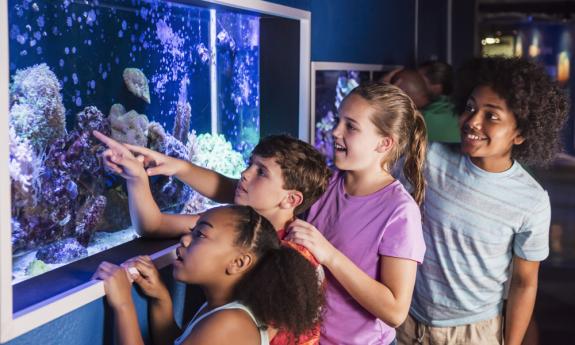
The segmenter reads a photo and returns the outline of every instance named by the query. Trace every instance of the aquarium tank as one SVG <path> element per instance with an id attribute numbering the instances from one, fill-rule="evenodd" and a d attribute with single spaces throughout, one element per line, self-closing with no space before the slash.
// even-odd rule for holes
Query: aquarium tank
<path id="1" fill-rule="evenodd" d="M 125 182 L 104 168 L 100 155 L 106 149 L 90 132 L 97 130 L 121 142 L 147 147 L 237 178 L 245 166 L 245 161 L 260 136 L 259 64 L 259 17 L 245 13 L 211 9 L 173 2 L 129 0 L 89 1 L 9 0 L 10 113 L 9 122 L 12 229 L 13 284 L 133 239 L 137 236 L 130 223 Z M 214 205 L 173 177 L 153 177 L 151 181 L 152 192 L 162 212 L 196 213 Z"/>

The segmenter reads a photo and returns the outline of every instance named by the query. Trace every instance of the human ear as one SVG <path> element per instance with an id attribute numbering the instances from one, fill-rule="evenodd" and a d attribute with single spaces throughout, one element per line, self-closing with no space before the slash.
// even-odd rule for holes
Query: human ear
<path id="1" fill-rule="evenodd" d="M 253 261 L 252 254 L 246 253 L 242 253 L 237 256 L 231 261 L 226 269 L 226 273 L 229 275 L 239 274 L 246 271 L 251 265 Z"/>
<path id="2" fill-rule="evenodd" d="M 380 153 L 384 153 L 390 150 L 394 143 L 394 139 L 388 136 L 385 136 L 380 139 L 376 148 L 376 151 Z"/>
<path id="3" fill-rule="evenodd" d="M 514 145 L 521 145 L 525 140 L 525 138 L 518 132 L 516 136 L 514 137 L 513 142 Z"/>
<path id="4" fill-rule="evenodd" d="M 301 192 L 297 191 L 290 191 L 288 195 L 284 198 L 280 204 L 280 207 L 285 208 L 295 208 L 303 203 L 303 195 Z"/>

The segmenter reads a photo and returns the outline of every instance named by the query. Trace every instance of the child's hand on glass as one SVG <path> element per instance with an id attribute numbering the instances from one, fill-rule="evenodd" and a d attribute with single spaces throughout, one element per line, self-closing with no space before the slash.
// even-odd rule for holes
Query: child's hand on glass
<path id="1" fill-rule="evenodd" d="M 288 225 L 287 229 L 288 235 L 286 236 L 286 240 L 299 244 L 307 248 L 318 261 L 320 264 L 328 266 L 328 267 L 336 253 L 335 247 L 311 224 L 299 219 L 298 219 Z"/>
<path id="2" fill-rule="evenodd" d="M 135 157 L 132 153 L 125 145 L 97 131 L 93 131 L 94 136 L 108 147 L 108 149 L 102 153 L 103 160 L 106 167 L 110 170 L 120 175 L 126 179 L 134 179 L 142 176 L 146 176 L 143 163 L 145 158 L 142 156 Z"/>
<path id="3" fill-rule="evenodd" d="M 145 295 L 151 298 L 159 300 L 169 298 L 169 292 L 163 283 L 160 278 L 159 273 L 149 256 L 139 256 L 129 260 L 122 264 L 123 265 L 134 282 L 141 288 Z"/>
<path id="4" fill-rule="evenodd" d="M 108 303 L 112 308 L 117 309 L 127 305 L 133 304 L 131 293 L 131 285 L 126 274 L 126 270 L 121 267 L 105 261 L 101 263 L 93 277 L 93 279 L 100 279 L 104 281 L 104 285 L 106 296 Z"/>

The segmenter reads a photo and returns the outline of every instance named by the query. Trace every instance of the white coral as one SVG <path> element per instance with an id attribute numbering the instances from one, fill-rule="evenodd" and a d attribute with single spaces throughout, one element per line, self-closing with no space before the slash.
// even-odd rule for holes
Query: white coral
<path id="1" fill-rule="evenodd" d="M 233 178 L 239 178 L 242 171 L 247 167 L 243 159 L 241 153 L 233 150 L 231 143 L 228 142 L 223 135 L 201 134 L 197 136 L 194 130 L 188 136 L 188 141 L 186 147 L 189 154 L 189 160 L 196 165 L 213 170 L 226 176 Z M 204 211 L 209 208 L 217 206 L 216 203 L 202 196 L 195 191 L 186 204 L 182 212 L 186 214 L 196 214 Z"/>
<path id="2" fill-rule="evenodd" d="M 233 149 L 231 143 L 226 140 L 224 136 L 220 134 L 214 135 L 208 133 L 200 134 L 198 137 L 193 130 L 188 136 L 188 141 L 187 146 L 190 161 L 195 164 L 218 172 L 226 176 L 233 178 L 239 178 L 241 173 L 246 167 L 241 154 Z"/>

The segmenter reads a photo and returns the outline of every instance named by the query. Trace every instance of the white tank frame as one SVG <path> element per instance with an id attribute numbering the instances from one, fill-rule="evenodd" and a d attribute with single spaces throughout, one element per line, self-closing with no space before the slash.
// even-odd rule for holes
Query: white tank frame
<path id="1" fill-rule="evenodd" d="M 0 343 L 5 343 L 36 328 L 104 296 L 104 289 L 102 281 L 91 281 L 13 314 L 11 227 L 11 199 L 10 190 L 11 184 L 8 170 L 9 158 L 8 120 L 9 106 L 9 55 L 8 0 L 0 0 L 0 114 L 4 114 L 0 120 L 0 161 L 4 168 L 0 170 Z M 309 100 L 310 90 L 310 64 L 311 12 L 260 0 L 201 0 L 208 6 L 215 5 L 296 20 L 300 22 L 300 58 L 299 81 L 299 124 L 298 133 L 299 139 L 310 141 L 310 104 Z M 152 255 L 156 265 L 163 267 L 168 266 L 173 257 L 175 245 Z M 190 4 L 199 3 L 190 0 Z"/>

